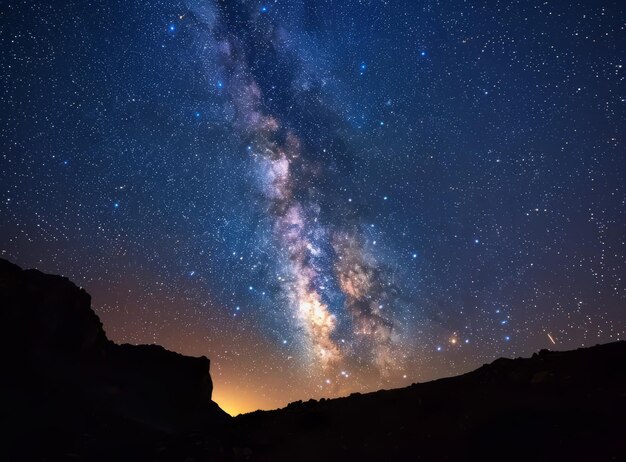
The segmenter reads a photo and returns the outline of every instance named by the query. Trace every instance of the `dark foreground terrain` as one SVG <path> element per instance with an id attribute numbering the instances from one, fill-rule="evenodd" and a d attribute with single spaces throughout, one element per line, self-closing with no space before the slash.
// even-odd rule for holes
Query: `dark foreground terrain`
<path id="1" fill-rule="evenodd" d="M 107 339 L 99 319 L 90 308 L 90 295 L 64 278 L 23 269 L 0 259 L 0 358 L 3 364 L 0 385 L 1 422 L 0 461 L 67 460 L 200 461 L 204 460 L 297 461 L 423 460 L 626 461 L 626 341 L 566 352 L 542 351 L 527 359 L 500 359 L 464 375 L 398 389 L 336 399 L 293 403 L 284 409 L 229 418 L 211 399 L 212 386 L 208 359 L 186 357 L 155 346 L 117 345 Z"/>
<path id="2" fill-rule="evenodd" d="M 240 435 L 245 435 L 258 460 L 328 460 L 364 460 L 422 460 L 583 461 L 626 460 L 626 341 L 605 345 L 565 352 L 551 352 L 544 350 L 528 359 L 499 359 L 468 374 L 398 389 L 317 402 L 294 403 L 281 410 L 248 414 L 235 418 Z"/>

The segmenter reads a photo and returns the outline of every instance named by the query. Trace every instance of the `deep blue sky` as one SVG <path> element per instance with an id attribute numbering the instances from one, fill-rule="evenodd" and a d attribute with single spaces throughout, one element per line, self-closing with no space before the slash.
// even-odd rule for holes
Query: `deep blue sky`
<path id="1" fill-rule="evenodd" d="M 0 255 L 23 266 L 66 275 L 89 291 L 110 337 L 121 342 L 157 342 L 180 352 L 211 357 L 218 401 L 232 411 L 283 405 L 289 400 L 395 386 L 461 372 L 500 356 L 528 354 L 539 348 L 571 348 L 625 338 L 626 320 L 624 293 L 624 162 L 626 16 L 621 2 L 524 1 L 520 2 L 279 0 L 275 2 L 194 0 L 189 2 L 100 1 L 50 2 L 10 2 L 1 6 Z M 293 283 L 301 276 L 335 322 L 330 332 L 321 334 L 300 318 Z M 277 200 L 268 190 L 284 152 L 289 163 L 288 198 Z M 302 212 L 301 248 L 296 254 L 281 225 L 294 207 Z M 337 345 L 342 360 L 329 369 L 319 364 L 313 351 L 325 340 Z M 365 276 L 367 292 L 352 300 L 345 284 Z M 347 256 L 339 238 L 354 244 Z"/>

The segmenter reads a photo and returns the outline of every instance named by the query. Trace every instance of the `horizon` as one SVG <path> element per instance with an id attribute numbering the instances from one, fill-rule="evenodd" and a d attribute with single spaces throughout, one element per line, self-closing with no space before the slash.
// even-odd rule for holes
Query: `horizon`
<path id="1" fill-rule="evenodd" d="M 395 390 L 419 384 L 423 384 L 443 379 L 457 377 L 473 371 L 483 366 L 490 364 L 498 359 L 506 358 L 513 359 L 528 359 L 543 350 L 554 352 L 561 352 L 572 351 L 582 348 L 589 348 L 604 345 L 597 343 L 593 345 L 588 345 L 584 344 L 574 349 L 566 349 L 558 348 L 556 344 L 552 344 L 552 348 L 544 348 L 529 355 L 515 356 L 511 358 L 504 356 L 496 357 L 484 363 L 472 367 L 468 370 L 460 372 L 456 374 L 430 378 L 420 382 L 413 382 L 407 385 L 399 387 L 383 388 L 378 388 L 370 390 L 360 390 L 332 397 L 321 396 L 317 398 L 303 397 L 278 405 L 278 407 L 264 408 L 250 408 L 245 404 L 238 403 L 241 397 L 222 396 L 220 384 L 213 381 L 213 392 L 212 401 L 216 402 L 220 407 L 223 410 L 233 417 L 258 411 L 271 411 L 283 409 L 292 403 L 300 401 L 305 402 L 311 399 L 318 401 L 321 399 L 335 399 L 346 398 L 355 393 L 360 394 L 376 393 L 378 391 Z M 147 345 L 145 344 L 137 344 L 121 341 L 119 341 L 115 344 Z M 105 324 L 100 320 L 106 336 L 107 329 Z M 22 270 L 33 270 L 40 271 L 38 268 L 22 268 Z M 89 294 L 88 288 L 80 286 L 78 288 L 84 290 Z M 619 338 L 609 343 L 625 341 Z M 149 345 L 164 346 L 155 343 Z M 169 350 L 181 354 L 185 354 L 174 350 Z M 213 361 L 208 357 L 213 368 Z M 216 398 L 216 390 L 218 390 L 217 395 L 220 397 Z M 66 278 L 63 274 L 58 276 Z M 15 264 L 7 260 L 10 264 Z M 74 283 L 69 277 L 70 282 Z"/>

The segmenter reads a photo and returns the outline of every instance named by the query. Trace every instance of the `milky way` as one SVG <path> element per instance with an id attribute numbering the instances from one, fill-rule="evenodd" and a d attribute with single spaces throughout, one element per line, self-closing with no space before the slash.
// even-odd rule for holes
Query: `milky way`
<path id="1" fill-rule="evenodd" d="M 350 357 L 377 368 L 383 377 L 397 366 L 394 360 L 394 323 L 387 317 L 393 314 L 394 292 L 382 276 L 382 271 L 374 256 L 365 252 L 355 219 L 350 223 L 331 211 L 322 218 L 321 205 L 316 199 L 322 194 L 316 184 L 320 177 L 328 174 L 323 152 L 307 152 L 296 132 L 283 124 L 279 116 L 266 112 L 263 92 L 250 69 L 248 56 L 259 50 L 275 54 L 286 53 L 292 65 L 299 65 L 299 58 L 283 42 L 287 39 L 272 21 L 263 17 L 263 11 L 235 3 L 224 3 L 221 11 L 204 2 L 190 5 L 190 10 L 200 24 L 199 33 L 207 54 L 198 56 L 209 70 L 224 75 L 219 85 L 225 87 L 234 110 L 232 125 L 245 146 L 244 155 L 252 157 L 255 176 L 264 200 L 258 204 L 270 219 L 278 264 L 278 276 L 284 301 L 282 308 L 286 323 L 292 317 L 304 335 L 299 340 L 307 357 L 327 375 L 345 375 L 346 363 Z M 243 21 L 254 32 L 241 38 L 229 28 L 229 19 Z M 329 285 L 337 286 L 343 300 L 330 303 L 324 293 Z M 337 311 L 346 310 L 348 316 L 339 316 L 350 326 L 342 329 L 344 338 L 339 339 Z M 308 161 L 311 157 L 322 159 L 315 172 Z M 290 92 L 295 82 L 288 79 L 282 92 Z M 321 131 L 331 127 L 319 127 Z"/>
<path id="2" fill-rule="evenodd" d="M 624 158 L 626 30 L 623 2 L 606 0 L 512 2 L 333 0 L 199 0 L 160 2 L 141 0 L 31 1 L 6 3 L 0 32 L 0 256 L 23 266 L 69 277 L 89 292 L 109 337 L 117 342 L 156 343 L 185 354 L 210 357 L 216 401 L 231 413 L 277 407 L 294 400 L 335 396 L 406 385 L 469 371 L 498 357 L 530 355 L 541 348 L 566 349 L 623 339 L 626 331 L 624 271 L 625 200 Z"/>

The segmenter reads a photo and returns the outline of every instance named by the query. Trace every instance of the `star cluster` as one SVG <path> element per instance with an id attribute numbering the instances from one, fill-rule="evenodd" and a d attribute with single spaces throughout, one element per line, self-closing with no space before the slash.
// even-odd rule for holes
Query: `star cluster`
<path id="1" fill-rule="evenodd" d="M 540 348 L 571 348 L 625 338 L 624 287 L 624 131 L 626 111 L 624 6 L 611 1 L 438 2 L 357 0 L 90 2 L 13 2 L 4 7 L 0 35 L 1 85 L 0 255 L 23 266 L 66 275 L 89 291 L 110 338 L 119 342 L 158 343 L 182 353 L 210 357 L 217 401 L 230 413 L 285 405 L 288 401 L 399 386 L 466 371 L 499 356 L 527 355 Z"/>

